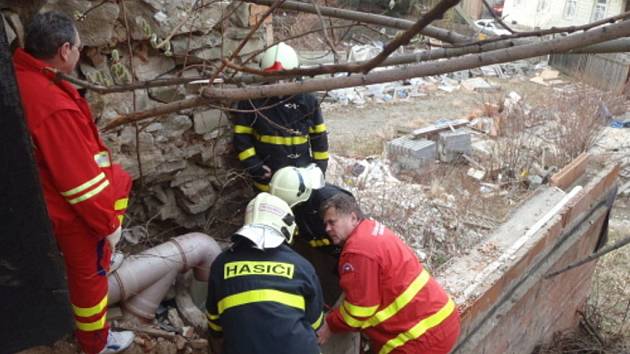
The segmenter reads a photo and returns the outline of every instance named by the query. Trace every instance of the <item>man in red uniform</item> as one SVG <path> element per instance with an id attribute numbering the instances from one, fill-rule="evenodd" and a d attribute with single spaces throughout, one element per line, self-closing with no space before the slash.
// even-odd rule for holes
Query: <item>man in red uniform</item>
<path id="1" fill-rule="evenodd" d="M 66 15 L 54 11 L 35 15 L 27 30 L 25 49 L 17 49 L 14 55 L 14 64 L 27 124 L 31 137 L 48 211 L 58 245 L 63 255 L 66 268 L 71 302 L 77 328 L 76 337 L 83 351 L 88 354 L 119 352 L 131 344 L 134 336 L 132 332 L 110 332 L 106 319 L 108 286 L 107 275 L 112 251 L 121 236 L 121 224 L 131 186 L 131 178 L 117 165 L 111 163 L 111 154 L 100 138 L 87 103 L 72 85 L 55 77 L 56 71 L 68 74 L 72 73 L 80 57 L 81 42 L 73 21 Z"/>
<path id="2" fill-rule="evenodd" d="M 459 315 L 454 303 L 442 288 L 423 267 L 412 250 L 407 246 L 391 231 L 376 221 L 365 218 L 356 201 L 345 193 L 340 193 L 327 200 L 321 208 L 327 232 L 334 244 L 343 246 L 339 263 L 340 285 L 346 296 L 341 306 L 332 310 L 326 317 L 326 321 L 318 333 L 320 344 L 325 343 L 334 332 L 361 331 L 371 339 L 372 353 L 447 354 L 456 342 L 460 330 Z"/>

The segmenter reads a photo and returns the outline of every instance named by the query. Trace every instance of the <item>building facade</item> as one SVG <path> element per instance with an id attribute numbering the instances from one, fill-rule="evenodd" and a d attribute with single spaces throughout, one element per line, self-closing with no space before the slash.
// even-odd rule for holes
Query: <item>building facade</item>
<path id="1" fill-rule="evenodd" d="M 503 16 L 506 23 L 512 23 L 531 28 L 544 28 L 577 25 L 581 25 L 619 14 L 625 11 L 627 6 L 628 0 L 506 0 L 504 5 Z"/>

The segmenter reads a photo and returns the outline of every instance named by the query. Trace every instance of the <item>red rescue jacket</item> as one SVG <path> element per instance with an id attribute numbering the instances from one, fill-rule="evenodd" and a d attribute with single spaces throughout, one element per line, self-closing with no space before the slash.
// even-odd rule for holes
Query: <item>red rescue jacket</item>
<path id="1" fill-rule="evenodd" d="M 374 220 L 367 219 L 361 222 L 348 238 L 343 248 L 339 263 L 340 284 L 345 293 L 345 299 L 340 307 L 333 310 L 327 316 L 326 320 L 332 332 L 351 331 L 361 331 L 370 337 L 375 353 L 388 353 L 394 351 L 398 353 L 415 353 L 414 342 L 422 340 L 422 335 L 427 331 L 437 327 L 446 319 L 457 310 L 453 302 L 442 288 L 423 267 L 412 250 L 403 243 L 393 232 Z"/>
<path id="2" fill-rule="evenodd" d="M 111 163 L 111 154 L 100 138 L 87 102 L 69 82 L 55 79 L 54 73 L 46 69 L 51 66 L 33 57 L 21 49 L 17 49 L 13 59 L 19 88 L 28 128 L 31 135 L 36 159 L 49 215 L 56 234 L 80 231 L 87 229 L 97 238 L 102 238 L 112 233 L 120 224 L 116 209 L 126 202 L 131 186 L 131 178 L 121 167 Z"/>

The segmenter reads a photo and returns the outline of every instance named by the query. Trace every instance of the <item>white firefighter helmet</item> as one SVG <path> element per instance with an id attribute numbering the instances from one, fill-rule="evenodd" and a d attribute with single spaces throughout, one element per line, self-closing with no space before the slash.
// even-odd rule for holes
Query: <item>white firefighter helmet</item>
<path id="1" fill-rule="evenodd" d="M 268 71 L 290 70 L 299 67 L 299 60 L 297 54 L 293 48 L 283 42 L 281 42 L 276 45 L 267 49 L 263 54 L 260 65 L 261 70 Z"/>
<path id="2" fill-rule="evenodd" d="M 313 189 L 319 189 L 325 186 L 324 176 L 320 168 L 313 164 L 308 165 L 310 166 L 300 168 L 289 166 L 279 169 L 273 176 L 270 182 L 270 193 L 282 199 L 292 207 L 309 199 Z"/>
<path id="3" fill-rule="evenodd" d="M 281 199 L 268 193 L 262 192 L 249 202 L 246 209 L 244 226 L 235 233 L 252 241 L 256 247 L 262 250 L 270 248 L 276 248 L 286 241 L 291 244 L 296 227 L 295 219 L 290 207 Z"/>

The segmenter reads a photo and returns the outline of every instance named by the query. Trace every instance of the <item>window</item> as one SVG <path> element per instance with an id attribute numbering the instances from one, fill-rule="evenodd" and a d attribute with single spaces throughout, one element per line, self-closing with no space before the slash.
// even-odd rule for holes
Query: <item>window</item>
<path id="1" fill-rule="evenodd" d="M 597 21 L 602 19 L 605 17 L 606 13 L 607 4 L 607 0 L 596 0 L 592 15 L 591 21 Z"/>
<path id="2" fill-rule="evenodd" d="M 565 5 L 564 12 L 564 17 L 568 18 L 572 18 L 575 17 L 577 10 L 577 0 L 567 0 Z"/>

